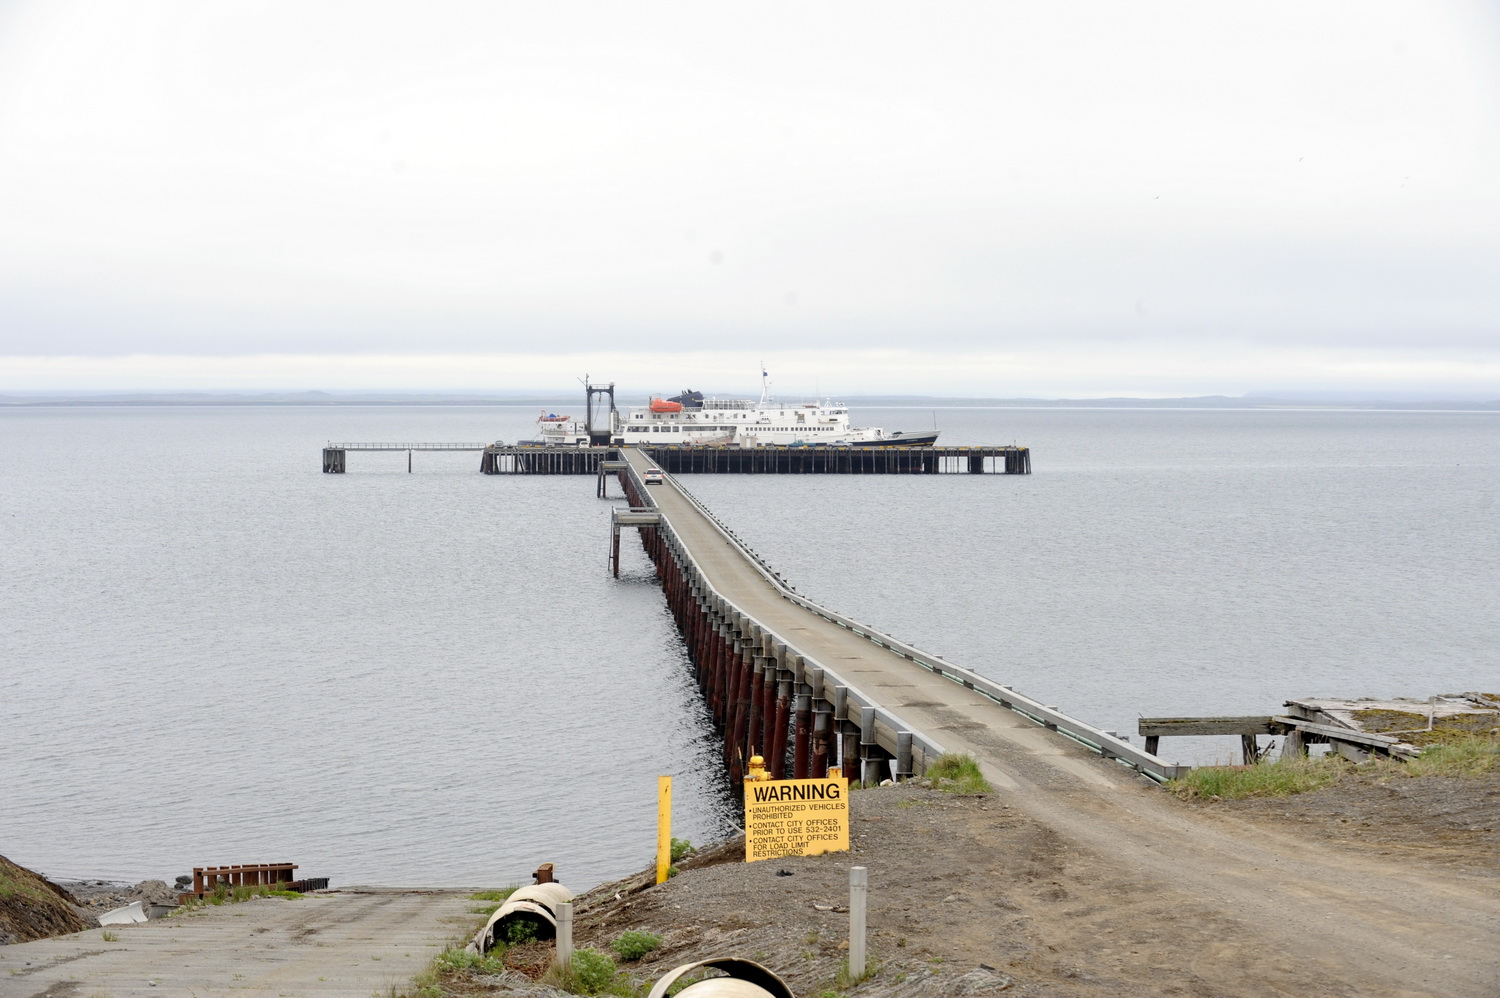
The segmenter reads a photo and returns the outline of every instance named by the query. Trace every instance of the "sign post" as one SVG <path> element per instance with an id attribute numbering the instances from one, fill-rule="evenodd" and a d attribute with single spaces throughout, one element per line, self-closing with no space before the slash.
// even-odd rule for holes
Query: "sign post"
<path id="1" fill-rule="evenodd" d="M 656 874 L 656 883 L 662 883 L 668 878 L 671 861 L 671 790 L 672 776 L 663 774 L 659 777 L 658 790 L 658 828 Z"/>

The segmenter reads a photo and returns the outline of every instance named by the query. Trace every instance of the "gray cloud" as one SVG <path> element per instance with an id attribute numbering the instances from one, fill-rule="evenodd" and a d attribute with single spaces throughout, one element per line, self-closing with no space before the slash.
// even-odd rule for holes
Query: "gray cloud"
<path id="1" fill-rule="evenodd" d="M 0 356 L 530 353 L 575 356 L 639 343 L 657 351 L 863 351 L 877 349 L 999 353 L 1103 344 L 1173 351 L 1184 342 L 1230 358 L 1258 349 L 1342 351 L 1356 365 L 1411 350 L 1437 365 L 1500 365 L 1500 209 L 1493 23 L 1480 5 L 1113 5 L 948 5 L 921 13 L 869 4 L 711 11 L 690 4 L 508 8 L 163 3 L 19 3 L 0 15 Z"/>

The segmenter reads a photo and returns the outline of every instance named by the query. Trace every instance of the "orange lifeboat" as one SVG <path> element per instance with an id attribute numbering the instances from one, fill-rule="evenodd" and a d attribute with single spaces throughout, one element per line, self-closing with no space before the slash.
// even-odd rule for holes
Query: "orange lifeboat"
<path id="1" fill-rule="evenodd" d="M 648 407 L 652 413 L 676 413 L 683 411 L 683 405 L 678 402 L 665 400 L 657 398 L 652 398 Z"/>

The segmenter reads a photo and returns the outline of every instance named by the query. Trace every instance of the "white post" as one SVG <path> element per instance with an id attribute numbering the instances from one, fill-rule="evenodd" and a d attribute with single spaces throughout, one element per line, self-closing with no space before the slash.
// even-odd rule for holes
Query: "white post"
<path id="1" fill-rule="evenodd" d="M 859 980 L 865 974 L 866 956 L 866 920 L 868 885 L 867 868 L 860 866 L 850 867 L 850 908 L 849 975 L 851 982 Z"/>
<path id="2" fill-rule="evenodd" d="M 573 914 L 571 902 L 560 902 L 557 907 L 556 962 L 565 969 L 570 965 L 573 952 Z"/>

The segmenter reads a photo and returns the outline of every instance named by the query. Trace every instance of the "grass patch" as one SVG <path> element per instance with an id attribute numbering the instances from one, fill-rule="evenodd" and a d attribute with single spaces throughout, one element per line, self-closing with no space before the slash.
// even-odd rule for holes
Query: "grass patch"
<path id="1" fill-rule="evenodd" d="M 281 889 L 274 889 L 269 885 L 248 886 L 244 885 L 232 887 L 221 883 L 202 898 L 189 898 L 179 906 L 173 915 L 185 914 L 194 909 L 200 909 L 206 906 L 218 906 L 228 903 L 237 903 L 263 897 L 274 897 L 290 899 L 302 899 L 306 895 L 296 891 Z"/>
<path id="2" fill-rule="evenodd" d="M 1184 777 L 1169 781 L 1166 787 L 1181 798 L 1238 799 L 1257 797 L 1280 797 L 1313 791 L 1334 784 L 1342 777 L 1347 765 L 1341 758 L 1331 756 L 1274 762 L 1262 762 L 1248 766 L 1195 768 Z"/>
<path id="3" fill-rule="evenodd" d="M 992 788 L 982 775 L 978 762 L 971 754 L 947 752 L 937 757 L 928 767 L 924 775 L 930 780 L 935 788 L 946 792 L 964 794 L 975 794 L 991 792 Z"/>
<path id="4" fill-rule="evenodd" d="M 637 998 L 639 990 L 629 976 L 622 972 L 608 954 L 591 948 L 582 948 L 574 951 L 570 964 L 565 968 L 555 964 L 542 976 L 541 982 L 576 995 L 613 995 L 622 998 Z"/>
<path id="5" fill-rule="evenodd" d="M 670 861 L 674 864 L 696 851 L 690 840 L 675 838 L 671 838 L 670 851 Z"/>
<path id="6" fill-rule="evenodd" d="M 490 953 L 482 956 L 472 953 L 461 947 L 452 947 L 439 954 L 433 965 L 440 973 L 450 973 L 460 971 L 471 971 L 484 974 L 497 974 L 505 971 L 503 946 L 492 949 Z"/>
<path id="7" fill-rule="evenodd" d="M 857 977 L 851 975 L 847 957 L 841 962 L 840 968 L 836 975 L 834 983 L 837 989 L 845 991 L 873 977 L 880 970 L 880 963 L 867 953 L 864 971 Z"/>
<path id="8" fill-rule="evenodd" d="M 621 960 L 628 962 L 637 961 L 660 945 L 663 937 L 654 933 L 636 930 L 626 930 L 611 943 L 611 947 Z"/>
<path id="9" fill-rule="evenodd" d="M 105 929 L 101 931 L 101 937 L 103 941 L 108 942 L 119 941 L 119 933 L 113 930 Z"/>
<path id="10" fill-rule="evenodd" d="M 484 903 L 470 906 L 469 912 L 487 917 L 497 910 L 520 887 L 512 885 L 501 889 L 480 891 L 470 895 L 470 900 Z"/>
<path id="11" fill-rule="evenodd" d="M 1469 735 L 1461 738 L 1454 738 L 1442 744 L 1431 745 L 1423 750 L 1420 756 L 1405 763 L 1404 767 L 1410 776 L 1435 776 L 1465 778 L 1480 777 L 1500 769 L 1500 738 L 1483 735 Z"/>
<path id="12" fill-rule="evenodd" d="M 675 981 L 668 988 L 665 994 L 670 998 L 677 995 L 682 991 L 693 984 L 698 983 L 708 978 L 702 973 L 691 973 L 683 976 Z"/>
<path id="13" fill-rule="evenodd" d="M 1484 739 L 1487 734 L 1492 738 L 1497 719 L 1494 714 L 1464 714 L 1432 718 L 1432 728 L 1428 730 L 1429 718 L 1425 710 L 1409 711 L 1380 708 L 1369 708 L 1352 711 L 1353 715 L 1368 732 L 1398 734 L 1403 740 L 1424 748 L 1438 745 L 1463 744 L 1475 738 Z"/>

